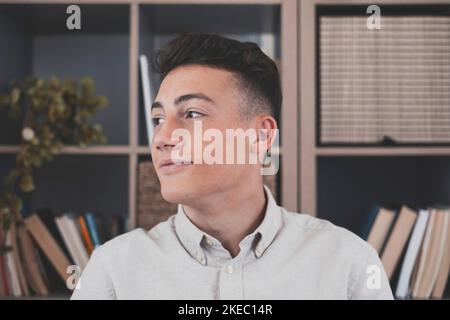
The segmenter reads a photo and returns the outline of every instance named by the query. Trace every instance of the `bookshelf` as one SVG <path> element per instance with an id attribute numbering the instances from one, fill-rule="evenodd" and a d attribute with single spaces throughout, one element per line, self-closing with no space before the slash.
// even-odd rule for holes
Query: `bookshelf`
<path id="1" fill-rule="evenodd" d="M 108 144 L 85 147 L 65 146 L 58 157 L 38 170 L 35 175 L 36 190 L 27 199 L 31 211 L 49 205 L 56 213 L 96 211 L 108 215 L 119 215 L 127 218 L 129 231 L 139 226 L 137 216 L 138 167 L 140 162 L 151 160 L 146 134 L 138 60 L 139 54 L 147 54 L 149 61 L 159 48 L 182 31 L 214 32 L 241 40 L 255 41 L 279 62 L 282 78 L 284 102 L 283 111 L 278 116 L 282 136 L 290 137 L 295 146 L 286 150 L 286 155 L 281 157 L 281 147 L 271 152 L 280 155 L 281 167 L 278 177 L 278 197 L 284 206 L 294 211 L 298 210 L 297 203 L 297 169 L 296 124 L 295 117 L 297 110 L 297 2 L 293 0 L 130 0 L 82 0 L 77 2 L 81 9 L 82 29 L 75 31 L 66 30 L 66 7 L 74 3 L 67 0 L 0 0 L 0 90 L 4 90 L 11 79 L 32 75 L 47 77 L 54 75 L 64 78 L 78 79 L 83 76 L 90 76 L 95 80 L 98 93 L 106 96 L 109 101 L 108 107 L 97 114 L 94 120 L 102 124 L 108 140 Z M 0 118 L 0 178 L 5 177 L 19 149 L 21 124 L 13 125 L 7 120 Z M 155 75 L 151 74 L 153 94 L 159 85 Z M 65 299 L 69 296 L 54 293 L 48 298 Z"/>
<path id="2" fill-rule="evenodd" d="M 318 142 L 318 121 L 317 117 L 318 99 L 317 94 L 318 90 L 317 55 L 318 30 L 317 25 L 317 7 L 336 6 L 348 7 L 355 6 L 368 6 L 373 3 L 364 0 L 344 1 L 316 0 L 300 1 L 299 15 L 300 23 L 300 63 L 299 67 L 300 117 L 299 127 L 300 145 L 300 181 L 299 194 L 301 211 L 321 216 L 321 212 L 318 209 L 318 195 L 321 186 L 318 177 L 321 172 L 317 162 L 330 162 L 331 169 L 338 170 L 337 163 L 333 164 L 333 160 L 337 161 L 341 158 L 353 158 L 357 167 L 359 159 L 371 158 L 375 161 L 387 160 L 392 157 L 415 158 L 426 158 L 430 161 L 450 156 L 450 146 L 429 146 L 425 145 L 419 146 L 363 146 L 359 145 L 351 146 L 347 145 L 337 146 L 321 146 Z M 382 7 L 386 5 L 427 5 L 424 1 L 410 0 L 393 1 L 385 0 L 377 3 Z M 450 1 L 440 0 L 432 2 L 433 4 L 450 5 Z M 316 94 L 302 94 L 302 92 L 316 92 Z"/>
<path id="3" fill-rule="evenodd" d="M 215 1 L 193 0 L 166 1 L 150 0 L 86 0 L 78 1 L 82 14 L 82 30 L 70 31 L 65 28 L 66 7 L 73 2 L 62 0 L 24 0 L 14 1 L 0 0 L 0 39 L 3 47 L 0 51 L 0 64 L 8 66 L 0 71 L 0 85 L 3 89 L 12 77 L 20 77 L 31 74 L 47 77 L 53 75 L 78 79 L 85 75 L 91 75 L 96 82 L 98 92 L 108 97 L 109 106 L 97 114 L 95 120 L 103 125 L 109 144 L 82 148 L 67 145 L 56 159 L 36 172 L 36 191 L 31 197 L 31 207 L 46 204 L 52 206 L 56 212 L 99 210 L 128 217 L 130 230 L 136 227 L 137 175 L 138 162 L 151 160 L 145 134 L 145 124 L 139 76 L 138 55 L 144 53 L 151 58 L 158 48 L 182 31 L 214 32 L 243 40 L 255 41 L 264 48 L 268 48 L 281 63 L 285 108 L 296 109 L 297 102 L 296 85 L 296 48 L 290 49 L 296 42 L 296 1 L 266 0 Z M 3 173 L 11 166 L 18 148 L 20 129 L 0 119 L 0 161 Z M 281 170 L 279 189 L 291 190 L 297 183 L 289 170 Z M 295 192 L 281 196 L 282 202 L 293 210 L 297 210 L 296 196 Z M 282 157 L 284 167 L 295 167 L 296 158 Z M 279 119 L 286 124 L 281 129 L 294 132 L 296 123 Z M 158 85 L 156 77 L 151 76 L 154 93 Z"/>
<path id="4" fill-rule="evenodd" d="M 365 10 L 373 2 L 362 0 L 342 1 L 320 0 L 306 0 L 299 3 L 299 81 L 298 85 L 299 95 L 299 189 L 299 210 L 325 219 L 361 235 L 370 214 L 371 206 L 375 204 L 387 205 L 404 203 L 414 207 L 421 207 L 450 204 L 449 184 L 450 164 L 450 145 L 442 144 L 428 145 L 424 144 L 404 145 L 322 144 L 319 137 L 320 131 L 319 109 L 321 105 L 320 100 L 320 47 L 319 16 L 325 11 L 344 15 L 355 11 L 355 7 L 361 9 L 359 14 L 368 17 Z M 431 1 L 402 0 L 396 1 L 383 0 L 376 3 L 382 10 L 381 14 L 383 20 L 383 7 L 396 8 L 398 13 L 403 8 L 413 8 L 416 13 L 423 9 L 429 13 L 435 5 L 440 15 L 450 15 L 450 1 Z M 448 298 L 448 287 L 444 297 Z"/>
<path id="5" fill-rule="evenodd" d="M 14 76 L 23 76 L 33 73 L 42 76 L 56 75 L 78 77 L 90 74 L 97 83 L 98 92 L 107 96 L 110 103 L 107 109 L 100 111 L 96 119 L 104 126 L 108 141 L 107 145 L 93 146 L 82 149 L 71 146 L 63 148 L 61 155 L 51 163 L 37 171 L 37 194 L 33 196 L 33 205 L 45 204 L 54 206 L 55 211 L 78 210 L 82 212 L 97 209 L 128 217 L 130 231 L 137 226 L 137 206 L 138 166 L 140 162 L 151 160 L 145 134 L 144 111 L 140 85 L 138 59 L 139 54 L 151 55 L 174 36 L 182 31 L 214 32 L 236 38 L 254 41 L 271 52 L 280 63 L 283 94 L 283 107 L 278 117 L 280 128 L 280 148 L 273 152 L 279 154 L 281 162 L 278 185 L 279 203 L 289 210 L 316 215 L 359 234 L 373 203 L 403 202 L 421 206 L 435 203 L 450 204 L 449 182 L 450 168 L 450 145 L 434 146 L 421 145 L 407 146 L 367 146 L 357 145 L 323 146 L 318 143 L 318 97 L 317 8 L 329 6 L 368 6 L 372 4 L 369 0 L 113 0 L 78 0 L 82 13 L 82 31 L 65 31 L 66 7 L 73 3 L 69 0 L 0 0 L 0 64 L 7 67 L 0 69 L 0 88 Z M 19 128 L 9 125 L 0 118 L 0 179 L 4 176 L 18 149 Z M 424 0 L 379 0 L 377 5 L 432 5 Z M 433 0 L 432 4 L 450 6 L 450 0 Z M 158 84 L 155 75 L 151 78 L 154 94 Z"/>

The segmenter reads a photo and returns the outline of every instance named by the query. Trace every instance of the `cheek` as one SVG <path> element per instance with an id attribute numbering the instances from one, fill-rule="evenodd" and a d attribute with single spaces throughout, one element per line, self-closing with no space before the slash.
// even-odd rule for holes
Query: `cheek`
<path id="1" fill-rule="evenodd" d="M 208 194 L 220 191 L 226 186 L 228 186 L 236 180 L 237 172 L 229 165 L 218 165 L 194 164 L 189 167 L 189 169 L 174 175 L 158 175 L 161 185 L 161 189 L 163 196 L 167 201 L 172 202 L 183 201 L 179 198 L 182 197 L 185 201 L 187 198 L 196 197 L 202 194 Z"/>
<path id="2" fill-rule="evenodd" d="M 187 170 L 182 174 L 180 174 L 177 178 L 178 183 L 182 182 L 188 184 L 191 186 L 195 185 L 204 187 L 206 189 L 215 189 L 215 186 L 222 186 L 227 184 L 231 181 L 236 181 L 238 177 L 242 175 L 242 166 L 238 165 L 219 165 L 215 164 L 211 165 L 205 164 L 194 164 Z"/>
<path id="3" fill-rule="evenodd" d="M 208 165 L 204 164 L 202 165 L 194 165 L 191 171 L 191 176 L 189 180 L 202 185 L 211 190 L 215 189 L 219 189 L 224 186 L 236 182 L 239 178 L 243 176 L 243 166 L 239 165 L 228 165 L 224 164 L 220 165 Z"/>

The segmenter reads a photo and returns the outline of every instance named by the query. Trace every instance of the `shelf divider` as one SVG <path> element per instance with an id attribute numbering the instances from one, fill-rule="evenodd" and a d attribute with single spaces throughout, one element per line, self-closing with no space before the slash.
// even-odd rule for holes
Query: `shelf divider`
<path id="1" fill-rule="evenodd" d="M 133 151 L 137 150 L 138 146 L 138 84 L 138 65 L 139 43 L 139 6 L 137 2 L 130 5 L 130 23 L 129 72 L 129 125 L 129 129 L 130 145 Z M 128 227 L 130 231 L 136 227 L 137 181 L 137 152 L 132 152 L 129 157 L 129 209 L 128 216 L 129 218 Z"/>
<path id="2" fill-rule="evenodd" d="M 76 146 L 66 146 L 61 149 L 61 154 L 71 155 L 69 154 L 82 155 L 84 154 L 89 155 L 129 155 L 132 151 L 132 147 L 125 145 L 103 145 L 101 146 L 91 146 L 83 148 Z M 0 145 L 0 154 L 14 154 L 20 151 L 20 146 L 16 145 Z"/>
<path id="3" fill-rule="evenodd" d="M 406 146 L 404 147 L 318 147 L 314 148 L 316 156 L 450 156 L 450 146 L 446 147 L 436 147 L 432 146 L 426 147 L 410 147 Z"/>

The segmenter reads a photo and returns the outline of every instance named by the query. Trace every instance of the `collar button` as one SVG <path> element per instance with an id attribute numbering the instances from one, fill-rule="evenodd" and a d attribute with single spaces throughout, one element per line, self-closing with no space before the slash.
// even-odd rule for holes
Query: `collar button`
<path id="1" fill-rule="evenodd" d="M 257 257 L 260 257 L 262 254 L 264 250 L 264 249 L 262 245 L 258 244 L 255 250 L 255 253 Z"/>
<path id="2" fill-rule="evenodd" d="M 196 260 L 202 264 L 204 264 L 205 260 L 204 256 L 199 252 L 197 252 L 196 256 Z"/>

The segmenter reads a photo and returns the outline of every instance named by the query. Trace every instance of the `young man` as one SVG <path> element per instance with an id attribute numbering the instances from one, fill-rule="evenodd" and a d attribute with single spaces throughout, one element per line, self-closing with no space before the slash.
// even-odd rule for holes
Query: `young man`
<path id="1" fill-rule="evenodd" d="M 197 142 L 204 150 L 211 141 L 188 141 L 188 135 L 178 136 L 173 132 L 183 132 L 195 137 L 200 123 L 203 132 L 211 129 L 226 136 L 226 130 L 252 130 L 259 133 L 246 140 L 245 149 L 246 161 L 255 153 L 261 159 L 274 141 L 277 125 L 274 114 L 280 110 L 282 100 L 279 75 L 275 63 L 253 43 L 243 43 L 216 35 L 202 34 L 182 34 L 159 52 L 156 63 L 162 81 L 151 111 L 154 127 L 154 134 L 151 151 L 153 163 L 161 183 L 161 193 L 167 201 L 178 204 L 178 213 L 148 231 L 137 229 L 116 238 L 95 249 L 71 299 L 392 299 L 391 289 L 376 251 L 370 245 L 347 230 L 308 215 L 290 212 L 277 205 L 269 189 L 263 185 L 260 162 L 231 163 L 206 163 L 201 161 L 205 153 L 188 154 Z M 242 149 L 224 141 L 223 150 L 215 149 L 219 156 L 235 160 Z M 289 148 L 289 139 L 284 139 L 284 148 Z"/>

